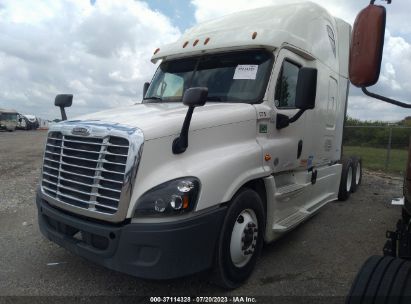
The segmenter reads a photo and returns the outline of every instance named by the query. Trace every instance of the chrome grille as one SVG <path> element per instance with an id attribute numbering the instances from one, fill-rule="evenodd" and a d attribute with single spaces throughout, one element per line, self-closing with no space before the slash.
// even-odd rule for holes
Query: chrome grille
<path id="1" fill-rule="evenodd" d="M 45 150 L 42 177 L 42 188 L 45 193 L 57 200 L 67 204 L 93 211 L 109 214 L 113 214 L 117 212 L 126 175 L 127 158 L 130 146 L 128 139 L 116 136 L 92 137 L 66 135 L 61 132 L 49 132 Z"/>

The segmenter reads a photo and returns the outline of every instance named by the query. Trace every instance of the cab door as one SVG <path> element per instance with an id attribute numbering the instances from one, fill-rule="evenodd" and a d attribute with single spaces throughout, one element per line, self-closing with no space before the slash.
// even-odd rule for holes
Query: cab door
<path id="1" fill-rule="evenodd" d="M 276 122 L 279 114 L 285 115 L 291 118 L 299 111 L 295 106 L 296 90 L 299 70 L 303 67 L 308 65 L 305 59 L 286 49 L 282 49 L 278 54 L 273 72 L 270 88 L 268 95 L 269 102 L 272 108 L 270 131 L 268 135 L 269 139 L 268 151 L 265 151 L 270 154 L 274 160 L 272 164 L 272 172 L 276 173 L 296 170 L 303 165 L 305 169 L 308 156 L 304 154 L 304 148 L 306 121 L 306 116 L 303 114 L 297 121 L 282 129 L 276 129 Z"/>

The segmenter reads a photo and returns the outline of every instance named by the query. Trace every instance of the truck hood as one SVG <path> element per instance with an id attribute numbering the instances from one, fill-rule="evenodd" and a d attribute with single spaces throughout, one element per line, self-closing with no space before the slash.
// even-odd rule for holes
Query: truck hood
<path id="1" fill-rule="evenodd" d="M 143 131 L 145 139 L 148 140 L 172 135 L 179 134 L 188 108 L 181 103 L 147 103 L 143 104 L 137 104 L 130 106 L 102 111 L 77 117 L 69 122 L 84 121 L 103 121 L 109 123 L 125 125 L 138 128 Z M 239 103 L 209 103 L 202 107 L 198 107 L 194 110 L 189 131 L 193 131 L 205 128 L 251 120 L 255 120 L 257 116 L 254 105 Z"/>

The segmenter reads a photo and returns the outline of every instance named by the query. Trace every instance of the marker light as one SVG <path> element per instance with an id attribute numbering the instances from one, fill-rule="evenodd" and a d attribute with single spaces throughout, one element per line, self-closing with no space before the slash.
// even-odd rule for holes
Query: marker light
<path id="1" fill-rule="evenodd" d="M 193 46 L 196 46 L 198 44 L 199 40 L 197 39 L 196 39 L 193 44 Z"/>
<path id="2" fill-rule="evenodd" d="M 183 44 L 183 48 L 184 48 L 188 45 L 189 41 L 187 41 Z"/>
<path id="3" fill-rule="evenodd" d="M 257 35 L 257 32 L 254 32 L 252 35 L 252 39 L 255 39 Z"/>
<path id="4" fill-rule="evenodd" d="M 158 48 L 154 51 L 154 55 L 158 53 L 160 50 L 160 48 Z"/>
<path id="5" fill-rule="evenodd" d="M 204 45 L 206 45 L 210 40 L 209 36 L 208 38 L 206 38 L 205 42 L 204 40 Z"/>

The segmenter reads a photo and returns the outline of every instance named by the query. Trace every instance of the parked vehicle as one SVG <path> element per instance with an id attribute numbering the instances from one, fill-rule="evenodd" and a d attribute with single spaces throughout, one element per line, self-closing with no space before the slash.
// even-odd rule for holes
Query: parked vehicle
<path id="1" fill-rule="evenodd" d="M 175 43 L 157 48 L 151 61 L 161 63 L 151 82 L 144 85 L 143 103 L 66 120 L 65 108 L 72 105 L 72 95 L 57 95 L 55 103 L 61 110 L 63 121 L 50 126 L 45 150 L 41 181 L 36 198 L 41 232 L 52 241 L 83 257 L 106 267 L 144 278 L 159 279 L 174 278 L 213 268 L 216 282 L 226 288 L 236 288 L 250 276 L 264 242 L 272 242 L 307 219 L 327 203 L 337 199 L 345 200 L 360 180 L 360 168 L 352 158 L 342 159 L 342 135 L 347 103 L 350 25 L 312 2 L 263 8 L 237 13 L 198 25 L 188 31 Z"/>
<path id="2" fill-rule="evenodd" d="M 15 130 L 17 125 L 17 113 L 15 110 L 11 109 L 1 109 L 0 107 L 0 130 L 2 129 L 11 132 Z"/>
<path id="3" fill-rule="evenodd" d="M 24 114 L 24 115 L 28 122 L 28 129 L 31 130 L 35 130 L 39 128 L 39 122 L 36 116 L 27 114 Z"/>
<path id="4" fill-rule="evenodd" d="M 30 125 L 28 120 L 25 116 L 21 114 L 17 114 L 17 124 L 16 129 L 23 130 L 28 130 Z"/>
<path id="5" fill-rule="evenodd" d="M 346 302 L 350 303 L 411 303 L 411 297 L 411 242 L 411 145 L 409 155 L 404 183 L 404 204 L 401 218 L 397 224 L 396 231 L 387 231 L 386 237 L 388 238 L 383 250 L 384 256 L 372 256 L 362 266 L 353 283 Z M 367 88 L 377 83 L 379 77 L 383 50 L 386 19 L 386 10 L 384 6 L 376 6 L 372 0 L 370 5 L 360 12 L 354 24 L 353 37 L 351 48 L 350 69 L 350 78 L 352 83 L 363 90 L 366 95 L 404 108 L 411 108 L 411 104 L 404 103 L 375 93 L 369 92 Z M 390 4 L 391 0 L 386 1 Z"/>

